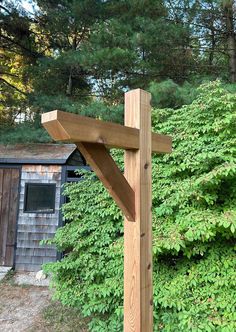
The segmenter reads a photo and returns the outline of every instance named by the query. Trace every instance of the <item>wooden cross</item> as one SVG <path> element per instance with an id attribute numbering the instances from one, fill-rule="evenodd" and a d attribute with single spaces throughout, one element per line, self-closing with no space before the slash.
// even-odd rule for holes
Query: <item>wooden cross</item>
<path id="1" fill-rule="evenodd" d="M 151 213 L 152 203 L 151 182 L 151 153 L 170 153 L 172 149 L 172 142 L 171 137 L 151 132 L 151 109 L 150 105 L 151 95 L 147 92 L 140 89 L 136 89 L 125 93 L 125 126 L 59 111 L 53 111 L 42 115 L 42 123 L 54 140 L 75 143 L 89 164 L 102 182 L 125 215 L 124 226 L 124 332 L 153 332 L 153 300 L 152 277 L 152 218 Z M 123 175 L 109 153 L 107 147 L 125 149 L 125 171 Z"/>

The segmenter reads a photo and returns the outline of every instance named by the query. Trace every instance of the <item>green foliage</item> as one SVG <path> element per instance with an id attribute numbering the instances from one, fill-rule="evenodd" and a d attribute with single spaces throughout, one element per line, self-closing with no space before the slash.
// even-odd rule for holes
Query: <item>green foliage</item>
<path id="1" fill-rule="evenodd" d="M 197 94 L 197 89 L 195 85 L 190 83 L 186 82 L 181 86 L 176 83 L 172 80 L 168 79 L 159 83 L 155 82 L 151 82 L 149 86 L 149 90 L 152 95 L 152 103 L 153 107 L 160 108 L 180 108 L 182 105 L 189 104 L 196 98 Z"/>
<path id="2" fill-rule="evenodd" d="M 81 61 L 83 68 L 90 72 L 92 76 L 96 81 L 98 86 L 98 90 L 107 97 L 117 100 L 122 97 L 124 88 L 146 88 L 152 79 L 164 79 L 168 77 L 176 78 L 177 81 L 183 81 L 184 75 L 188 72 L 184 69 L 189 66 L 193 60 L 190 54 L 184 50 L 189 38 L 190 31 L 183 23 L 175 24 L 173 20 L 168 20 L 168 12 L 165 2 L 152 0 L 146 1 L 139 1 L 128 0 L 124 1 L 108 1 L 103 7 L 103 11 L 106 16 L 106 20 L 101 21 L 93 27 L 90 37 L 81 47 Z"/>
<path id="3" fill-rule="evenodd" d="M 153 225 L 154 303 L 155 331 L 198 331 L 234 332 L 236 328 L 236 319 L 235 315 L 236 297 L 235 287 L 236 279 L 235 241 L 236 219 L 236 151 L 235 147 L 236 139 L 235 121 L 236 115 L 236 95 L 228 92 L 218 81 L 202 85 L 198 92 L 198 96 L 192 104 L 176 110 L 153 110 L 153 130 L 172 135 L 174 148 L 173 154 L 153 157 Z M 65 189 L 65 193 L 69 198 L 69 203 L 64 205 L 64 215 L 68 223 L 58 231 L 52 243 L 56 244 L 59 249 L 67 253 L 62 261 L 47 265 L 44 269 L 52 273 L 55 296 L 64 304 L 78 307 L 84 316 L 91 316 L 90 330 L 94 332 L 99 331 L 122 331 L 123 309 L 122 305 L 123 283 L 123 225 L 121 213 L 94 174 L 85 173 L 83 181 L 77 184 L 68 184 Z M 114 151 L 114 157 L 122 167 L 122 152 Z"/>
<path id="4" fill-rule="evenodd" d="M 27 102 L 26 93 L 28 88 L 27 81 L 23 74 L 23 67 L 26 65 L 23 57 L 19 55 L 13 55 L 7 51 L 2 55 L 0 50 L 0 65 L 1 71 L 0 87 L 1 91 L 0 98 L 0 124 L 10 125 L 21 111 L 25 110 L 28 107 Z"/>
<path id="5" fill-rule="evenodd" d="M 30 143 L 47 143 L 52 142 L 52 139 L 48 134 L 45 129 L 36 125 L 36 123 L 28 122 L 24 122 L 26 123 L 17 124 L 13 127 L 0 126 L 0 144 L 9 144 Z"/>
<path id="6" fill-rule="evenodd" d="M 209 250 L 201 257 L 197 257 L 190 260 L 183 257 L 173 258 L 169 260 L 164 258 L 158 261 L 157 269 L 154 273 L 154 287 L 155 293 L 154 297 L 155 305 L 157 309 L 155 331 L 220 331 L 227 331 L 231 332 L 235 331 L 236 324 L 235 307 L 235 282 L 236 276 L 235 249 L 233 241 L 218 241 L 210 243 Z"/>
<path id="7" fill-rule="evenodd" d="M 93 101 L 89 100 L 86 102 L 81 103 L 75 100 L 73 102 L 68 98 L 61 95 L 50 96 L 42 95 L 40 96 L 35 96 L 35 102 L 34 100 L 35 107 L 39 108 L 45 112 L 51 111 L 56 109 L 64 111 L 78 114 L 90 117 L 103 119 L 105 121 L 110 121 L 119 123 L 123 123 L 123 106 L 119 105 L 110 105 L 101 100 L 97 100 Z"/>
<path id="8" fill-rule="evenodd" d="M 26 109 L 33 119 L 36 114 L 57 108 L 70 112 L 79 112 L 81 105 L 85 105 L 83 111 L 88 110 L 90 116 L 101 117 L 99 110 L 93 107 L 93 115 L 87 105 L 102 100 L 104 107 L 98 102 L 99 107 L 106 108 L 106 105 L 116 105 L 123 101 L 123 92 L 135 88 L 151 89 L 155 108 L 180 108 L 182 105 L 190 103 L 196 97 L 196 84 L 191 83 L 197 76 L 202 83 L 202 78 L 215 79 L 218 77 L 234 83 L 235 80 L 230 73 L 234 73 L 236 51 L 233 38 L 235 37 L 235 15 L 232 1 L 226 1 L 222 7 L 222 1 L 212 0 L 211 1 L 176 0 L 174 3 L 162 0 L 31 0 L 32 13 L 24 9 L 25 1 L 2 0 L 0 8 L 2 49 L 0 50 L 0 122 L 14 127 L 15 119 L 20 112 L 24 113 Z M 121 122 L 121 113 L 108 112 L 107 119 L 112 113 L 112 120 Z M 115 112 L 119 109 L 111 108 Z"/>
<path id="9" fill-rule="evenodd" d="M 209 77 L 200 76 L 202 77 L 197 76 L 192 78 L 190 82 L 186 81 L 181 85 L 176 83 L 170 79 L 159 82 L 152 81 L 149 85 L 148 90 L 152 95 L 151 103 L 154 108 L 175 108 L 173 109 L 179 108 L 185 105 L 191 104 L 197 97 L 199 92 L 198 87 L 202 84 L 210 82 Z M 236 84 L 222 83 L 222 87 L 228 91 L 232 93 L 236 93 Z"/>

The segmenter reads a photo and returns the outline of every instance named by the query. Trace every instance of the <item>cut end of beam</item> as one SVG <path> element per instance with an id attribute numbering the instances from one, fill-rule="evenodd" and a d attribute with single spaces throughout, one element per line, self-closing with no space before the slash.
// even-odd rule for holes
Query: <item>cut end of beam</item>
<path id="1" fill-rule="evenodd" d="M 58 118 L 59 118 L 59 114 L 64 112 L 56 110 L 54 111 L 53 111 L 42 114 L 41 118 L 41 122 L 44 127 L 53 139 L 57 141 L 63 141 L 67 142 L 72 140 L 71 139 L 70 137 L 59 121 Z"/>
<path id="2" fill-rule="evenodd" d="M 44 113 L 42 114 L 41 119 L 41 123 L 44 124 L 50 121 L 57 120 L 58 116 L 58 112 L 61 112 L 57 110 L 55 110 L 50 112 Z"/>

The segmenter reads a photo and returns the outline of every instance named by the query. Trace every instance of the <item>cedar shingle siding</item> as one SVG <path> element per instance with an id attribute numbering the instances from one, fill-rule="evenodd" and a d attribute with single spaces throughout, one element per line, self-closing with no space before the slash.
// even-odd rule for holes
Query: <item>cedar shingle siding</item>
<path id="1" fill-rule="evenodd" d="M 19 206 L 18 226 L 17 233 L 17 244 L 15 266 L 16 270 L 35 271 L 40 270 L 43 263 L 56 261 L 57 257 L 57 250 L 51 246 L 45 245 L 40 245 L 41 240 L 53 237 L 58 226 L 60 202 L 61 178 L 61 166 L 53 165 L 23 165 L 22 168 L 21 182 Z M 55 203 L 55 213 L 24 213 L 25 185 L 27 183 L 43 183 L 56 184 Z"/>

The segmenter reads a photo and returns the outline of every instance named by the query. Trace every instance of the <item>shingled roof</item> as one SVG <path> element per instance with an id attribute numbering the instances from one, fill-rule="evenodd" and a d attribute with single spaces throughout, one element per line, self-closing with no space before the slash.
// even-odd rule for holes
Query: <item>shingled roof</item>
<path id="1" fill-rule="evenodd" d="M 82 158 L 78 150 L 76 151 L 76 146 L 73 144 L 18 144 L 16 145 L 0 145 L 0 163 L 29 164 L 66 164 L 69 158 L 75 153 L 80 155 L 79 157 L 82 161 Z"/>

